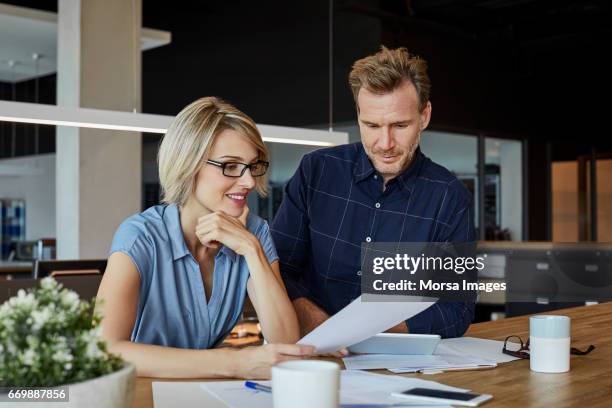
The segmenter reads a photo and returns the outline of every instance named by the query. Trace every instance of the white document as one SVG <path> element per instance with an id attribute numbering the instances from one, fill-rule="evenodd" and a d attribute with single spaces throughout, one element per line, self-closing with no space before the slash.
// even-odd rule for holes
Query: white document
<path id="1" fill-rule="evenodd" d="M 432 404 L 398 399 L 391 397 L 390 393 L 404 391 L 411 388 L 420 387 L 449 391 L 464 392 L 469 390 L 449 386 L 432 381 L 388 375 L 373 374 L 361 371 L 341 371 L 340 404 L 396 404 L 409 405 L 413 407 L 420 406 L 431 407 Z M 223 381 L 219 382 L 203 382 L 199 383 L 202 392 L 208 394 L 224 404 L 223 406 L 234 408 L 273 408 L 272 394 L 265 392 L 249 389 L 244 386 L 244 381 Z M 270 385 L 271 381 L 257 381 L 264 385 Z M 166 408 L 166 406 L 159 406 L 155 403 L 155 408 Z"/>
<path id="2" fill-rule="evenodd" d="M 414 372 L 421 370 L 433 369 L 493 367 L 497 365 L 494 361 L 479 359 L 468 356 L 442 355 L 396 355 L 374 354 L 350 356 L 342 359 L 347 370 L 356 370 L 387 369 L 395 373 Z"/>
<path id="3" fill-rule="evenodd" d="M 497 364 L 493 361 L 475 358 L 467 356 L 443 355 L 396 355 L 374 354 L 365 354 L 342 358 L 347 370 L 356 370 L 387 369 L 395 373 L 404 373 L 432 369 L 442 370 L 447 369 L 470 368 L 495 367 Z"/>
<path id="4" fill-rule="evenodd" d="M 347 370 L 359 370 L 382 369 L 387 369 L 409 367 L 426 367 L 447 365 L 447 363 L 442 357 L 433 355 L 402 355 L 380 354 L 361 354 L 357 355 L 353 355 L 343 358 L 344 365 Z"/>
<path id="5" fill-rule="evenodd" d="M 152 384 L 153 404 L 155 408 L 200 408 L 204 407 L 209 408 L 225 408 L 227 405 L 209 393 L 203 392 L 200 386 L 201 382 L 164 382 L 154 381 Z"/>
<path id="6" fill-rule="evenodd" d="M 370 373 L 362 371 L 342 371 L 341 381 L 340 404 L 398 404 L 414 406 L 430 406 L 435 404 L 393 398 L 390 394 L 394 392 L 401 392 L 409 389 L 418 387 L 448 391 L 461 392 L 466 392 L 470 390 L 448 386 L 437 382 L 391 375 L 385 375 Z"/>
<path id="7" fill-rule="evenodd" d="M 498 365 L 493 361 L 474 358 L 467 356 L 459 356 L 443 355 L 445 356 L 440 356 L 446 363 L 440 365 L 436 365 L 417 367 L 416 366 L 410 367 L 389 368 L 390 371 L 396 374 L 416 372 L 441 371 L 459 369 L 470 369 L 489 368 L 493 368 Z"/>
<path id="8" fill-rule="evenodd" d="M 272 394 L 267 392 L 250 389 L 245 386 L 245 381 L 222 381 L 218 382 L 206 382 L 200 383 L 201 388 L 215 397 L 218 401 L 222 402 L 224 407 L 232 407 L 241 408 L 245 407 L 254 408 L 272 408 L 273 404 L 272 399 Z M 262 385 L 271 386 L 271 381 L 255 381 Z"/>
<path id="9" fill-rule="evenodd" d="M 499 341 L 469 337 L 454 338 L 444 339 L 440 341 L 434 353 L 436 355 L 452 355 L 460 357 L 467 356 L 479 359 L 493 361 L 498 364 L 513 361 L 520 358 L 507 355 L 502 352 L 503 345 L 503 341 Z"/>
<path id="10" fill-rule="evenodd" d="M 405 301 L 401 302 L 383 301 L 362 302 L 360 296 L 299 341 L 298 344 L 311 345 L 315 346 L 318 353 L 325 353 L 334 352 L 342 348 L 355 344 L 384 331 L 430 307 L 434 302 Z"/>
<path id="11" fill-rule="evenodd" d="M 343 358 L 344 366 L 350 370 L 387 369 L 397 374 L 432 369 L 442 370 L 449 369 L 495 367 L 500 363 L 510 362 L 519 359 L 502 353 L 503 342 L 492 340 L 468 337 L 441 339 L 433 355 L 397 355 L 369 354 L 350 356 Z"/>

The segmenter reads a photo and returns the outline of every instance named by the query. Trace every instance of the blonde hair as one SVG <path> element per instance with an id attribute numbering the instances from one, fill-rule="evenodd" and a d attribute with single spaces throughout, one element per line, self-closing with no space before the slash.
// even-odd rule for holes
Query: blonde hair
<path id="1" fill-rule="evenodd" d="M 248 116 L 230 104 L 216 97 L 205 97 L 195 101 L 184 108 L 173 120 L 162 140 L 158 154 L 159 177 L 162 190 L 162 201 L 169 204 L 174 203 L 180 206 L 185 204 L 194 189 L 196 175 L 209 156 L 210 151 L 217 135 L 223 131 L 229 129 L 236 131 L 245 136 L 248 140 L 258 150 L 258 159 L 268 161 L 268 152 L 254 121 Z M 255 178 L 256 189 L 260 195 L 265 196 L 267 192 L 267 175 Z"/>
<path id="2" fill-rule="evenodd" d="M 421 112 L 429 101 L 431 86 L 427 71 L 427 62 L 415 55 L 411 55 L 406 48 L 389 49 L 381 45 L 381 50 L 375 54 L 359 60 L 355 62 L 349 75 L 349 82 L 356 105 L 359 89 L 364 88 L 374 93 L 381 94 L 389 93 L 401 85 L 404 80 L 408 80 L 415 86 L 419 99 L 419 108 Z"/>

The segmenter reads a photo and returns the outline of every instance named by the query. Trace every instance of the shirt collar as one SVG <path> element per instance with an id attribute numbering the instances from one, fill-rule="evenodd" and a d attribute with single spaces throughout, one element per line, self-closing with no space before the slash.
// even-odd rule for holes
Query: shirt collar
<path id="1" fill-rule="evenodd" d="M 406 169 L 398 176 L 396 178 L 401 185 L 405 189 L 411 189 L 412 186 L 420 173 L 425 157 L 421 151 L 419 146 L 416 150 L 412 161 L 408 168 Z"/>
<path id="2" fill-rule="evenodd" d="M 356 183 L 358 183 L 369 178 L 374 174 L 378 174 L 372 164 L 364 149 L 363 145 L 359 142 L 358 147 L 358 158 L 354 170 L 353 176 Z M 414 157 L 409 167 L 400 174 L 396 178 L 403 189 L 409 189 L 418 175 L 424 159 L 424 156 L 419 147 L 415 151 Z"/>
<path id="3" fill-rule="evenodd" d="M 358 153 L 356 164 L 354 167 L 353 177 L 355 182 L 358 183 L 366 179 L 376 172 L 376 171 L 369 159 L 362 144 L 363 143 L 357 143 L 357 147 Z"/>
<path id="4" fill-rule="evenodd" d="M 168 233 L 172 250 L 173 260 L 175 261 L 189 254 L 189 250 L 186 245 L 181 226 L 178 207 L 176 204 L 169 204 L 164 211 L 163 217 Z"/>
<path id="5" fill-rule="evenodd" d="M 186 244 L 180 222 L 179 210 L 177 204 L 171 204 L 166 207 L 163 216 L 164 222 L 167 228 L 173 255 L 173 260 L 175 261 L 191 253 L 190 252 Z M 238 259 L 238 254 L 231 249 L 225 246 L 222 246 L 219 252 L 228 257 L 232 262 L 236 262 Z"/>

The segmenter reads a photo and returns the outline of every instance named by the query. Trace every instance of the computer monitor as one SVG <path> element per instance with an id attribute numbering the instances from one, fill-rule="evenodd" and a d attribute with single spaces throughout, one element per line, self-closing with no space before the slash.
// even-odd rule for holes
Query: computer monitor
<path id="1" fill-rule="evenodd" d="M 43 278 L 49 276 L 93 275 L 99 274 L 102 275 L 106 269 L 107 261 L 106 259 L 98 259 L 96 260 L 37 260 L 34 267 L 33 274 L 33 278 Z"/>

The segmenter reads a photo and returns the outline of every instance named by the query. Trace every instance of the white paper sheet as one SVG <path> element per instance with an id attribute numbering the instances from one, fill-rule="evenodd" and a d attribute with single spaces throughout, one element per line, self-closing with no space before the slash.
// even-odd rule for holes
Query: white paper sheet
<path id="1" fill-rule="evenodd" d="M 200 408 L 204 407 L 209 408 L 225 408 L 226 404 L 219 400 L 209 393 L 203 392 L 199 382 L 164 382 L 154 381 L 152 384 L 153 404 L 155 408 Z"/>
<path id="2" fill-rule="evenodd" d="M 447 363 L 444 359 L 439 356 L 429 355 L 401 355 L 379 354 L 363 354 L 359 355 L 351 355 L 342 359 L 347 370 L 359 370 L 382 369 L 386 369 L 408 367 L 426 367 L 446 365 Z"/>
<path id="3" fill-rule="evenodd" d="M 374 354 L 349 356 L 342 359 L 347 370 L 387 369 L 395 373 L 415 372 L 420 370 L 433 369 L 467 368 L 490 367 L 496 367 L 495 361 L 474 358 L 469 356 L 441 355 L 396 355 Z"/>
<path id="4" fill-rule="evenodd" d="M 499 341 L 469 337 L 461 337 L 441 340 L 434 353 L 436 355 L 442 355 L 469 356 L 475 358 L 493 361 L 497 363 L 503 363 L 518 360 L 519 358 L 507 355 L 502 353 L 503 341 Z"/>
<path id="5" fill-rule="evenodd" d="M 416 387 L 462 392 L 469 391 L 464 389 L 449 386 L 432 381 L 388 375 L 383 375 L 357 371 L 341 371 L 340 404 L 396 404 L 409 405 L 413 407 L 420 406 L 431 407 L 432 404 L 425 404 L 404 399 L 397 399 L 390 396 L 391 392 L 399 392 Z M 220 382 L 203 382 L 199 384 L 203 391 L 213 396 L 228 407 L 237 408 L 247 407 L 252 408 L 272 408 L 272 394 L 249 389 L 244 386 L 244 381 L 222 381 Z M 261 384 L 270 385 L 270 381 L 257 381 Z M 155 408 L 167 408 L 161 406 Z"/>
<path id="6" fill-rule="evenodd" d="M 393 368 L 389 368 L 390 371 L 396 374 L 416 372 L 429 372 L 436 371 L 434 372 L 459 369 L 468 369 L 491 368 L 498 366 L 494 361 L 479 359 L 468 356 L 463 356 L 441 355 L 440 357 L 447 363 L 439 365 L 424 366 L 420 367 L 416 366 L 409 367 L 409 366 Z"/>
<path id="7" fill-rule="evenodd" d="M 384 375 L 351 370 L 349 371 L 342 371 L 340 400 L 341 404 L 397 404 L 415 406 L 427 406 L 436 405 L 426 403 L 394 398 L 389 395 L 393 392 L 400 392 L 417 387 L 459 392 L 466 392 L 470 390 L 453 387 L 447 385 L 432 381 L 404 377 L 392 375 Z"/>
<path id="8" fill-rule="evenodd" d="M 384 331 L 430 307 L 434 302 L 405 301 L 399 302 L 386 301 L 376 302 L 362 302 L 360 296 L 299 341 L 298 344 L 311 345 L 315 346 L 318 353 L 325 353 L 334 352 L 344 347 L 350 346 Z"/>
<path id="9" fill-rule="evenodd" d="M 220 401 L 227 407 L 231 407 L 240 408 L 244 407 L 255 408 L 270 408 L 273 406 L 272 399 L 272 394 L 267 392 L 249 389 L 245 387 L 245 381 L 221 381 L 219 382 L 209 382 L 200 384 L 201 388 L 208 392 Z M 271 387 L 271 381 L 256 381 L 257 383 Z"/>
<path id="10" fill-rule="evenodd" d="M 387 369 L 395 373 L 404 373 L 430 369 L 444 370 L 449 369 L 494 367 L 498 364 L 513 361 L 519 359 L 502 353 L 503 342 L 499 341 L 469 337 L 442 339 L 438 345 L 433 355 L 395 355 L 373 354 L 350 356 L 343 359 L 346 368 L 353 370 Z"/>

